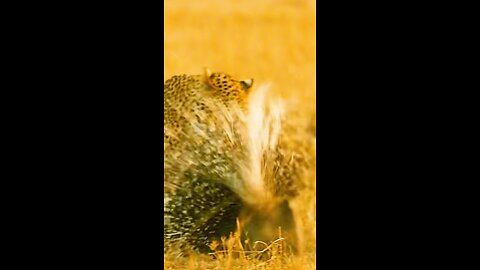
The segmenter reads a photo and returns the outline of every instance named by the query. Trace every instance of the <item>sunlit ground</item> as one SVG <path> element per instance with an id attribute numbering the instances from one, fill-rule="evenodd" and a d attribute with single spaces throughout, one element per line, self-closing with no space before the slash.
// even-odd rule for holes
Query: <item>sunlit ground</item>
<path id="1" fill-rule="evenodd" d="M 165 79 L 178 74 L 201 74 L 205 66 L 213 70 L 228 73 L 239 79 L 255 78 L 255 84 L 270 83 L 272 91 L 284 97 L 288 106 L 306 117 L 311 117 L 316 111 L 316 51 L 315 0 L 276 0 L 204 0 L 200 1 L 184 0 L 165 0 L 164 73 Z M 296 203 L 304 208 L 302 224 L 304 237 L 305 255 L 298 257 L 292 257 L 280 264 L 260 265 L 254 263 L 235 266 L 235 261 L 228 263 L 228 269 L 252 269 L 256 267 L 266 269 L 313 269 L 315 265 L 314 253 L 315 249 L 315 219 L 314 213 L 315 189 L 309 191 Z M 173 269 L 187 268 L 202 269 L 226 269 L 227 264 L 220 265 L 222 260 L 211 261 L 209 257 L 200 257 L 181 266 L 168 258 L 165 267 Z M 315 179 L 315 167 L 307 177 L 313 183 Z"/>

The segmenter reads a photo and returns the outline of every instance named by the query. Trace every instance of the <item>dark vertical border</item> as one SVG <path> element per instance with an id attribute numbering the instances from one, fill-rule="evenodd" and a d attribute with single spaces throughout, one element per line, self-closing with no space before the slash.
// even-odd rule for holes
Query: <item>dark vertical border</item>
<path id="1" fill-rule="evenodd" d="M 42 227 L 34 234 L 40 237 L 41 249 L 45 254 L 38 265 L 81 266 L 86 268 L 129 269 L 160 269 L 163 257 L 162 180 L 162 143 L 161 128 L 163 115 L 162 108 L 163 54 L 162 50 L 163 32 L 163 4 L 158 2 L 144 3 L 118 1 L 113 3 L 83 3 L 57 6 L 58 11 L 42 14 L 52 23 L 42 28 L 42 38 L 31 44 L 44 44 L 45 49 L 40 52 L 46 58 L 38 72 L 43 72 L 50 82 L 38 84 L 38 88 L 51 98 L 41 101 L 44 109 L 53 112 L 42 119 L 41 128 L 35 132 L 45 138 L 39 141 L 44 148 L 40 160 L 44 164 L 36 177 L 49 189 L 40 191 L 43 197 L 32 205 L 42 204 L 40 217 L 30 224 Z"/>

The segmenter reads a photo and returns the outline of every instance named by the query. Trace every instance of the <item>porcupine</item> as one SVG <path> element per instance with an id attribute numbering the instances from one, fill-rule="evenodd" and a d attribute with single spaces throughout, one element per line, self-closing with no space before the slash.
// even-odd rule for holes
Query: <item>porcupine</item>
<path id="1" fill-rule="evenodd" d="M 309 166 L 315 165 L 312 155 L 312 140 L 306 140 L 304 133 L 298 131 L 303 129 L 285 120 L 281 105 L 268 98 L 268 86 L 263 86 L 253 89 L 253 80 L 237 80 L 225 73 L 213 73 L 207 69 L 204 75 L 185 75 L 175 76 L 164 83 L 164 213 L 165 229 L 164 227 L 165 250 L 173 246 L 179 246 L 182 251 L 194 249 L 203 252 L 209 252 L 209 243 L 234 231 L 236 227 L 236 220 L 239 216 L 251 224 L 251 237 L 266 237 L 258 230 L 254 229 L 263 226 L 262 218 L 271 221 L 274 212 L 277 220 L 286 227 L 294 227 L 292 214 L 288 206 L 289 199 L 297 196 L 304 186 L 301 176 Z"/>

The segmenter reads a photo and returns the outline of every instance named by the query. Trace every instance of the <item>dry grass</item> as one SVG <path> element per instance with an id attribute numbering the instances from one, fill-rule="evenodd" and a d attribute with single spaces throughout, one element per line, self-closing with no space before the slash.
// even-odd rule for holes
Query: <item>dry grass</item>
<path id="1" fill-rule="evenodd" d="M 315 0 L 204 0 L 200 1 L 186 0 L 165 0 L 164 73 L 165 79 L 177 74 L 201 74 L 204 67 L 209 67 L 214 71 L 226 72 L 238 78 L 254 78 L 257 84 L 270 83 L 273 91 L 287 99 L 287 105 L 308 116 L 315 112 L 316 84 L 316 57 Z M 226 249 L 227 253 L 216 253 L 217 260 L 212 260 L 210 256 L 199 256 L 182 259 L 165 257 L 165 269 L 315 269 L 315 263 L 315 172 L 314 167 L 307 178 L 311 185 L 309 192 L 293 203 L 303 239 L 303 255 L 297 256 L 276 253 L 269 262 L 258 261 L 245 253 L 240 258 L 232 259 L 234 251 Z M 277 248 L 282 246 L 275 245 L 271 248 Z"/>
<path id="2" fill-rule="evenodd" d="M 242 269 L 249 270 L 253 269 L 276 270 L 290 269 L 303 270 L 316 268 L 316 261 L 315 254 L 311 252 L 301 255 L 294 255 L 289 251 L 286 239 L 282 237 L 281 229 L 279 227 L 279 233 L 278 238 L 268 243 L 257 241 L 253 243 L 246 241 L 242 244 L 239 231 L 231 234 L 230 237 L 223 237 L 220 243 L 214 241 L 211 245 L 212 252 L 207 255 L 199 254 L 193 254 L 187 258 L 178 258 L 169 254 L 165 254 L 164 269 Z"/>

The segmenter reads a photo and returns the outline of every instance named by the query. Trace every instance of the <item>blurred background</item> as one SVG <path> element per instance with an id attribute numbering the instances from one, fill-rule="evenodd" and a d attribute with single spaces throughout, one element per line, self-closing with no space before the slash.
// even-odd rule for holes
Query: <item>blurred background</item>
<path id="1" fill-rule="evenodd" d="M 298 123 L 315 121 L 316 109 L 316 0 L 164 0 L 164 75 L 165 81 L 173 75 L 186 74 L 203 74 L 203 68 L 208 67 L 213 71 L 228 73 L 238 79 L 255 78 L 255 86 L 265 83 L 271 83 L 271 91 L 283 97 L 288 109 L 301 115 L 291 116 Z M 310 250 L 315 249 L 315 199 L 316 195 L 315 184 L 316 168 L 312 168 L 311 172 L 306 176 L 313 187 L 304 192 L 298 203 L 305 213 L 302 221 L 306 239 L 310 242 Z"/>
<path id="2" fill-rule="evenodd" d="M 263 83 L 271 83 L 272 90 L 286 98 L 289 102 L 301 104 L 303 109 L 311 112 L 315 110 L 316 57 L 315 0 L 164 0 L 164 35 L 164 76 L 165 80 L 174 75 L 183 74 L 202 74 L 204 66 L 216 71 L 225 72 L 239 79 L 254 78 L 257 85 Z"/>

